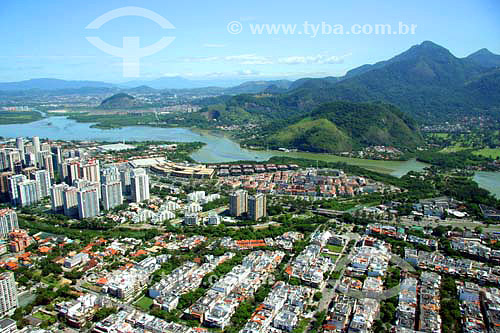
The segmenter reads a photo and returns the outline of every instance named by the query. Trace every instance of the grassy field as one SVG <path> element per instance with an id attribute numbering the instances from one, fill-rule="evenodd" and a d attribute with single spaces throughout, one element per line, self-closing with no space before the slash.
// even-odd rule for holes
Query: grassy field
<path id="1" fill-rule="evenodd" d="M 144 296 L 138 300 L 134 305 L 138 307 L 147 312 L 150 308 L 153 303 L 153 299 L 150 298 L 146 296 Z"/>
<path id="2" fill-rule="evenodd" d="M 468 149 L 470 149 L 470 148 L 459 146 L 451 146 L 443 148 L 440 152 L 447 153 L 449 153 L 461 151 Z"/>
<path id="3" fill-rule="evenodd" d="M 500 157 L 500 148 L 495 148 L 493 149 L 489 148 L 485 148 L 483 149 L 472 152 L 474 153 L 472 154 L 479 155 L 486 157 L 491 157 L 495 159 L 495 158 Z"/>
<path id="4" fill-rule="evenodd" d="M 39 311 L 34 314 L 33 313 L 33 317 L 37 318 L 41 320 L 49 320 L 54 317 L 51 316 L 46 314 L 45 314 Z"/>
<path id="5" fill-rule="evenodd" d="M 42 119 L 42 115 L 38 112 L 34 111 L 22 111 L 18 112 L 12 111 L 0 111 L 0 125 L 11 124 L 17 124 L 28 123 L 36 121 Z"/>
<path id="6" fill-rule="evenodd" d="M 342 246 L 332 245 L 327 245 L 327 249 L 331 251 L 332 252 L 337 253 L 341 253 L 343 248 Z"/>

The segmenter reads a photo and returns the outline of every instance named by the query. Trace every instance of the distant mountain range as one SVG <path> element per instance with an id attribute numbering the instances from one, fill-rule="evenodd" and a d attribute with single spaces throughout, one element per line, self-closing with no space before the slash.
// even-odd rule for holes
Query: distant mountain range
<path id="1" fill-rule="evenodd" d="M 342 151 L 370 145 L 392 145 L 412 150 L 420 141 L 420 135 L 413 119 L 426 123 L 455 119 L 460 116 L 487 115 L 500 118 L 500 69 L 497 65 L 499 56 L 483 49 L 464 58 L 457 58 L 446 49 L 434 43 L 426 41 L 388 60 L 355 68 L 342 77 L 306 78 L 295 81 L 288 88 L 269 95 L 244 94 L 235 96 L 205 99 L 205 107 L 200 111 L 210 120 L 216 119 L 217 124 L 235 124 L 261 123 L 261 129 L 245 141 L 248 145 L 290 147 L 313 151 Z M 354 133 L 348 129 L 356 125 L 358 129 Z M 376 122 L 383 118 L 385 123 Z M 399 113 L 395 107 L 404 112 Z"/>
<path id="2" fill-rule="evenodd" d="M 6 82 L 0 83 L 0 90 L 7 91 L 16 91 L 37 89 L 38 90 L 55 90 L 70 89 L 93 88 L 111 88 L 116 86 L 110 83 L 95 81 L 72 81 L 48 78 L 40 78 L 38 79 L 32 79 L 23 81 L 13 82 Z"/>
<path id="3" fill-rule="evenodd" d="M 324 78 L 295 81 L 292 85 L 294 90 L 287 92 L 287 99 L 299 101 L 302 108 L 312 108 L 322 103 L 343 100 L 358 102 L 382 101 L 391 103 L 420 119 L 443 119 L 452 115 L 467 114 L 475 110 L 492 111 L 500 109 L 499 70 L 498 64 L 500 57 L 484 49 L 464 58 L 457 58 L 446 49 L 427 40 L 388 60 L 371 65 L 364 65 L 350 71 L 342 78 Z"/>
<path id="4" fill-rule="evenodd" d="M 244 119 L 246 121 L 271 119 L 281 120 L 306 114 L 322 104 L 338 101 L 365 102 L 379 101 L 393 104 L 421 121 L 445 120 L 458 115 L 478 114 L 477 112 L 487 113 L 497 116 L 500 112 L 500 56 L 492 53 L 486 49 L 482 49 L 464 58 L 458 58 L 445 48 L 429 41 L 425 41 L 390 59 L 372 64 L 364 65 L 351 70 L 344 77 L 303 78 L 295 81 L 281 80 L 263 80 L 246 82 L 226 88 L 211 86 L 209 81 L 194 81 L 179 77 L 166 77 L 150 81 L 133 81 L 119 85 L 95 81 L 69 81 L 53 79 L 36 79 L 18 82 L 0 83 L 0 94 L 4 95 L 16 91 L 23 91 L 24 95 L 35 92 L 44 91 L 67 93 L 123 93 L 134 94 L 191 92 L 195 95 L 236 95 L 232 97 L 211 98 L 200 102 L 205 106 L 219 105 L 219 121 Z M 208 116 L 215 114 L 210 108 Z M 234 109 L 238 112 L 229 115 Z"/>
<path id="5" fill-rule="evenodd" d="M 480 81 L 490 82 L 498 74 L 494 74 L 496 68 L 500 67 L 500 56 L 492 53 L 486 49 L 482 49 L 464 58 L 457 58 L 446 49 L 427 40 L 388 60 L 360 66 L 347 72 L 344 77 L 303 78 L 295 81 L 283 80 L 267 80 L 251 81 L 242 83 L 237 80 L 192 80 L 181 77 L 164 77 L 147 81 L 133 81 L 117 84 L 95 81 L 71 81 L 47 78 L 13 82 L 0 83 L 0 91 L 8 92 L 32 90 L 49 91 L 60 90 L 64 93 L 86 93 L 121 91 L 132 93 L 153 93 L 157 90 L 200 89 L 210 89 L 211 94 L 226 94 L 230 95 L 259 93 L 284 94 L 300 89 L 316 90 L 315 97 L 329 89 L 333 100 L 345 99 L 357 101 L 382 100 L 395 103 L 403 108 L 418 109 L 426 108 L 425 103 L 441 104 L 443 98 L 456 96 L 461 107 L 471 107 L 476 101 L 465 101 L 463 94 L 482 96 L 485 88 Z M 429 97 L 433 97 L 431 101 L 421 101 L 421 97 Z M 439 92 L 431 92 L 437 88 Z M 400 98 L 402 94 L 408 98 Z M 482 108 L 485 103 L 479 103 Z M 420 100 L 414 101 L 415 96 Z"/>

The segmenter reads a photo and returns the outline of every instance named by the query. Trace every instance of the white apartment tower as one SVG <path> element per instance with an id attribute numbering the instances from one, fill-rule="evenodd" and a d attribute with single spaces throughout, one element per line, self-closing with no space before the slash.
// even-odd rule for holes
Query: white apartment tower
<path id="1" fill-rule="evenodd" d="M 80 219 L 90 218 L 98 216 L 100 214 L 99 199 L 99 192 L 97 186 L 89 186 L 81 189 L 77 192 L 78 210 L 78 215 Z"/>
<path id="2" fill-rule="evenodd" d="M 37 181 L 33 180 L 26 180 L 18 184 L 19 202 L 23 207 L 32 205 L 39 202 L 41 198 L 40 194 L 40 190 Z"/>
<path id="3" fill-rule="evenodd" d="M 259 193 L 257 194 L 249 197 L 248 202 L 248 214 L 250 218 L 251 219 L 255 221 L 259 220 L 261 218 L 266 216 L 267 215 L 266 206 L 266 197 L 263 193 Z"/>
<path id="4" fill-rule="evenodd" d="M 16 284 L 13 272 L 5 272 L 0 274 L 0 317 L 12 314 L 18 305 L 17 298 L 17 291 Z"/>
<path id="5" fill-rule="evenodd" d="M 10 209 L 1 209 L 0 212 L 0 238 L 6 238 L 11 231 L 19 229 L 18 221 L 16 212 L 14 210 Z"/>
<path id="6" fill-rule="evenodd" d="M 69 187 L 67 184 L 63 183 L 59 184 L 56 184 L 51 187 L 50 192 L 52 211 L 55 212 L 62 212 L 64 209 L 64 190 Z"/>
<path id="7" fill-rule="evenodd" d="M 147 174 L 145 169 L 142 168 L 132 169 L 131 184 L 132 198 L 134 202 L 141 202 L 150 199 L 149 184 L 149 177 Z"/>
<path id="8" fill-rule="evenodd" d="M 37 183 L 39 190 L 39 195 L 41 199 L 50 195 L 51 181 L 51 179 L 49 171 L 45 170 L 38 170 L 32 173 L 32 177 Z"/>

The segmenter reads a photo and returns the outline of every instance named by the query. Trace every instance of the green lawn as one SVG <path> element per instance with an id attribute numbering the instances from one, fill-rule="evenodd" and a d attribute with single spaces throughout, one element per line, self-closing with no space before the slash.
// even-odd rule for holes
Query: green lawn
<path id="1" fill-rule="evenodd" d="M 134 305 L 138 307 L 147 312 L 150 308 L 153 303 L 153 299 L 150 298 L 146 296 L 144 296 L 138 300 Z"/>
<path id="2" fill-rule="evenodd" d="M 332 252 L 337 253 L 341 253 L 343 248 L 342 246 L 332 245 L 327 245 L 326 248 Z"/>
<path id="3" fill-rule="evenodd" d="M 474 153 L 472 154 L 479 155 L 486 157 L 491 157 L 495 159 L 496 158 L 500 156 L 500 148 L 492 148 L 494 149 L 489 148 L 485 148 L 483 149 L 472 152 Z"/>
<path id="4" fill-rule="evenodd" d="M 47 320 L 51 320 L 49 319 L 54 318 L 52 316 L 45 314 L 39 311 L 34 314 L 33 313 L 33 317 L 38 318 L 38 319 L 46 321 Z"/>

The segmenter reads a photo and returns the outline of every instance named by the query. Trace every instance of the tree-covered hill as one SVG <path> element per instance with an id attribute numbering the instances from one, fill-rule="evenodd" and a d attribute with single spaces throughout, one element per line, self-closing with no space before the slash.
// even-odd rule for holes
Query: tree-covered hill
<path id="1" fill-rule="evenodd" d="M 336 102 L 322 105 L 316 109 L 308 116 L 281 129 L 274 134 L 270 129 L 267 134 L 255 139 L 251 143 L 257 144 L 265 142 L 266 145 L 274 148 L 283 147 L 296 148 L 302 150 L 320 152 L 336 152 L 349 151 L 367 146 L 380 145 L 393 146 L 405 149 L 413 149 L 422 142 L 422 140 L 415 121 L 393 106 L 380 103 L 364 103 Z"/>

